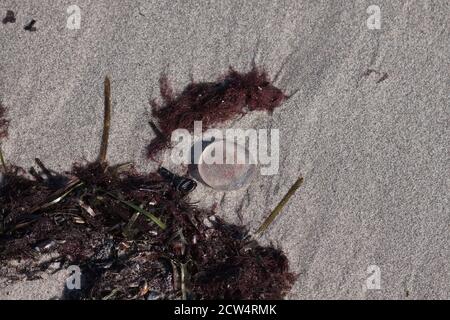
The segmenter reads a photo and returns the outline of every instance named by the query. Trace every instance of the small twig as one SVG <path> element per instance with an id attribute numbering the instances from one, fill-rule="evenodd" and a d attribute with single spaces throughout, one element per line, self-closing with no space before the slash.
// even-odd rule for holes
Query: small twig
<path id="1" fill-rule="evenodd" d="M 300 89 L 301 88 L 297 89 L 288 95 L 285 96 L 286 99 L 290 99 L 294 96 L 300 92 Z"/>
<path id="2" fill-rule="evenodd" d="M 165 138 L 164 134 L 161 131 L 156 125 L 153 121 L 150 121 L 148 122 L 150 126 L 154 132 L 156 136 L 160 139 L 164 140 Z"/>
<path id="3" fill-rule="evenodd" d="M 180 265 L 181 275 L 181 284 L 182 300 L 187 300 L 189 297 L 189 288 L 188 284 L 189 280 L 189 272 L 187 266 L 189 262 L 185 263 L 181 263 Z"/>
<path id="4" fill-rule="evenodd" d="M 178 290 L 181 283 L 179 280 L 180 274 L 179 276 L 178 267 L 178 263 L 172 259 L 170 259 L 171 264 L 172 268 L 172 272 L 173 286 L 174 290 Z"/>
<path id="5" fill-rule="evenodd" d="M 102 300 L 109 300 L 113 298 L 120 290 L 121 289 L 115 288 L 110 292 L 110 293 L 102 298 Z"/>
<path id="6" fill-rule="evenodd" d="M 77 178 L 67 183 L 67 185 L 53 193 L 53 194 L 49 196 L 45 203 L 36 206 L 30 209 L 30 213 L 34 213 L 39 210 L 49 207 L 61 201 L 73 191 L 84 184 L 83 182 L 82 182 Z"/>
<path id="7" fill-rule="evenodd" d="M 299 177 L 297 180 L 291 187 L 279 203 L 271 213 L 265 220 L 261 225 L 256 232 L 256 234 L 260 234 L 264 232 L 277 216 L 289 200 L 291 197 L 301 185 L 303 181 L 303 177 Z"/>
<path id="8" fill-rule="evenodd" d="M 41 183 L 45 182 L 44 181 L 44 178 L 39 174 L 37 172 L 35 168 L 34 167 L 30 167 L 29 172 L 35 179 Z"/>
<path id="9" fill-rule="evenodd" d="M 35 158 L 35 161 L 36 163 L 40 168 L 45 175 L 49 178 L 53 177 L 52 176 L 52 174 L 50 170 L 45 167 L 45 166 L 39 158 Z"/>
<path id="10" fill-rule="evenodd" d="M 383 73 L 383 75 L 376 81 L 376 85 L 377 84 L 387 79 L 388 78 L 388 74 L 387 73 Z"/>
<path id="11" fill-rule="evenodd" d="M 5 175 L 6 174 L 8 170 L 7 167 L 6 163 L 4 159 L 2 151 L 1 144 L 0 145 L 0 161 L 2 166 L 4 170 Z"/>
<path id="12" fill-rule="evenodd" d="M 103 131 L 100 151 L 99 158 L 99 162 L 104 163 L 106 162 L 106 158 L 108 145 L 110 126 L 111 116 L 111 92 L 110 81 L 107 75 L 104 82 L 104 112 Z"/>

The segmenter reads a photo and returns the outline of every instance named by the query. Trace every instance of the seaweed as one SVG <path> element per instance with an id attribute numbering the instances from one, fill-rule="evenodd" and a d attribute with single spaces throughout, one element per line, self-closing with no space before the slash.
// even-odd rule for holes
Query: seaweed
<path id="1" fill-rule="evenodd" d="M 186 129 L 192 132 L 194 128 L 194 121 L 202 121 L 202 127 L 204 131 L 213 126 L 246 114 L 252 111 L 265 111 L 272 113 L 288 96 L 284 94 L 282 90 L 274 86 L 265 71 L 255 65 L 250 72 L 240 73 L 232 68 L 215 82 L 190 83 L 180 94 L 175 95 L 167 77 L 163 75 L 160 79 L 160 92 L 164 104 L 159 104 L 155 99 L 151 100 L 152 114 L 158 125 L 152 125 L 156 135 L 147 148 L 149 157 L 154 159 L 161 150 L 170 147 L 170 136 L 173 131 L 180 128 Z"/>
<path id="2" fill-rule="evenodd" d="M 131 163 L 110 165 L 106 159 L 111 106 L 109 101 L 110 83 L 105 79 L 105 112 L 102 141 L 99 156 L 95 162 L 74 163 L 70 171 L 62 173 L 55 172 L 45 167 L 41 160 L 36 159 L 37 167 L 28 171 L 12 165 L 5 164 L 3 183 L 0 187 L 0 260 L 4 266 L 13 258 L 25 261 L 25 267 L 18 265 L 13 273 L 31 279 L 38 277 L 52 263 L 57 262 L 60 270 L 72 265 L 78 265 L 82 272 L 81 288 L 70 290 L 65 288 L 63 296 L 67 299 L 282 299 L 290 289 L 296 277 L 289 269 L 288 260 L 281 250 L 268 246 L 264 247 L 251 237 L 245 227 L 229 224 L 216 216 L 214 210 L 202 209 L 189 202 L 189 188 L 181 188 L 174 181 L 180 178 L 172 174 L 166 169 L 146 174 L 138 172 Z M 53 257 L 50 261 L 40 261 L 44 255 Z M 9 276 L 0 268 L 1 277 Z"/>
<path id="3" fill-rule="evenodd" d="M 29 179 L 12 170 L 7 174 L 6 183 L 0 191 L 1 212 L 0 259 L 36 258 L 36 254 L 56 253 L 62 265 L 79 265 L 86 277 L 79 294 L 82 299 L 122 299 L 158 297 L 171 298 L 188 297 L 198 299 L 281 299 L 291 286 L 296 276 L 289 272 L 287 259 L 279 249 L 261 246 L 249 238 L 245 228 L 229 224 L 214 216 L 214 212 L 200 209 L 189 203 L 187 198 L 157 174 L 142 175 L 131 169 L 120 173 L 105 163 L 94 162 L 83 165 L 77 164 L 65 178 L 68 182 L 60 188 L 51 187 L 46 178 L 43 182 Z M 176 279 L 181 270 L 190 276 L 189 284 Z M 144 212 L 150 212 L 153 218 L 149 218 Z M 42 269 L 36 265 L 35 271 Z"/>

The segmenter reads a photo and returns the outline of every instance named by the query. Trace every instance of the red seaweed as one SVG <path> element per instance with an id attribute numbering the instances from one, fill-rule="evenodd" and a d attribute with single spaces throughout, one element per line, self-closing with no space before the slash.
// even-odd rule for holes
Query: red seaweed
<path id="1" fill-rule="evenodd" d="M 161 150 L 170 147 L 170 135 L 175 130 L 181 128 L 193 131 L 194 121 L 202 121 L 203 130 L 245 114 L 252 111 L 265 111 L 272 113 L 287 97 L 282 90 L 273 85 L 265 71 L 254 66 L 250 72 L 240 73 L 232 68 L 223 76 L 214 82 L 190 83 L 180 94 L 175 95 L 166 76 L 162 76 L 160 80 L 160 93 L 163 100 L 162 106 L 153 99 L 151 103 L 152 115 L 156 120 L 159 129 L 157 135 L 150 143 L 148 147 L 148 156 L 153 159 Z"/>
<path id="2" fill-rule="evenodd" d="M 83 276 L 81 290 L 66 290 L 64 297 L 70 299 L 177 299 L 183 296 L 188 299 L 282 299 L 292 286 L 296 276 L 289 271 L 288 260 L 281 250 L 269 246 L 264 247 L 249 237 L 245 227 L 229 224 L 217 217 L 213 216 L 214 212 L 194 207 L 172 184 L 155 173 L 147 175 L 140 174 L 132 168 L 122 171 L 105 163 L 96 162 L 83 165 L 76 164 L 71 171 L 58 180 L 75 187 L 56 186 L 47 176 L 41 180 L 30 179 L 22 175 L 20 170 L 8 170 L 4 184 L 0 189 L 0 261 L 6 261 L 16 258 L 26 259 L 25 269 L 16 269 L 15 274 L 35 278 L 47 267 L 32 260 L 40 254 L 52 253 L 63 268 L 75 264 L 81 268 Z M 156 215 L 165 222 L 166 228 L 162 229 L 142 214 L 136 217 L 136 209 L 127 205 L 123 201 L 129 201 Z M 50 203 L 58 189 L 65 195 L 58 202 Z M 180 273 L 185 272 L 185 291 L 180 290 Z"/>

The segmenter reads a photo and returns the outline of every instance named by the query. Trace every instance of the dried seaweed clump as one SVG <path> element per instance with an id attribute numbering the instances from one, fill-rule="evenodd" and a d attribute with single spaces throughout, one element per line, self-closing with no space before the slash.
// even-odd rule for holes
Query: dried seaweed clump
<path id="1" fill-rule="evenodd" d="M 255 66 L 249 73 L 240 73 L 231 68 L 228 73 L 214 82 L 202 83 L 190 83 L 179 95 L 175 95 L 166 77 L 160 78 L 160 92 L 163 99 L 163 105 L 158 104 L 154 99 L 151 103 L 152 107 L 152 115 L 156 120 L 159 128 L 157 134 L 148 147 L 148 155 L 152 158 L 164 148 L 170 147 L 170 135 L 176 129 L 183 128 L 193 132 L 194 121 L 202 121 L 202 128 L 205 130 L 223 122 L 245 114 L 250 111 L 264 111 L 273 112 L 287 97 L 281 90 L 272 84 L 266 72 Z"/>
<path id="2" fill-rule="evenodd" d="M 42 254 L 50 254 L 55 258 L 45 264 L 58 262 L 61 269 L 73 264 L 81 267 L 83 277 L 80 290 L 65 290 L 65 298 L 91 299 L 281 299 L 291 287 L 295 277 L 289 270 L 287 258 L 280 250 L 270 247 L 262 247 L 248 236 L 245 228 L 228 224 L 213 216 L 213 212 L 199 209 L 188 201 L 185 195 L 176 190 L 156 173 L 141 175 L 129 165 L 110 166 L 104 162 L 98 162 L 74 165 L 70 172 L 60 175 L 48 169 L 37 159 L 40 170 L 31 169 L 29 175 L 19 168 L 9 167 L 0 190 L 0 261 L 8 261 L 16 258 L 28 261 L 26 269 L 16 269 L 16 275 L 25 274 L 29 278 L 38 275 L 45 266 L 37 262 Z"/>
<path id="3" fill-rule="evenodd" d="M 6 114 L 6 111 L 4 107 L 0 104 L 0 140 L 8 136 L 8 127 L 9 121 L 5 118 Z"/>

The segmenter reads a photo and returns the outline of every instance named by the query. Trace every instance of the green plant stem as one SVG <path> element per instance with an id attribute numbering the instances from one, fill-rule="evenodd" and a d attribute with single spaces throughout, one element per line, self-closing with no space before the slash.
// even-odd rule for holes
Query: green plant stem
<path id="1" fill-rule="evenodd" d="M 3 154 L 1 146 L 1 143 L 0 146 L 0 161 L 2 166 L 4 170 L 5 175 L 6 174 L 8 170 L 6 164 Z"/>
<path id="2" fill-rule="evenodd" d="M 142 214 L 151 220 L 156 224 L 162 229 L 164 230 L 167 228 L 166 224 L 154 215 L 135 204 L 129 201 L 123 200 L 113 194 L 109 192 L 105 191 L 106 194 L 126 205 L 129 207 Z"/>
<path id="3" fill-rule="evenodd" d="M 260 234 L 264 232 L 273 221 L 275 219 L 292 196 L 297 190 L 301 185 L 303 182 L 303 177 L 299 177 L 282 199 L 279 203 L 271 213 L 265 220 L 261 225 L 256 232 L 256 234 Z"/>
<path id="4" fill-rule="evenodd" d="M 111 117 L 111 90 L 110 81 L 107 75 L 104 82 L 104 113 L 103 130 L 100 150 L 99 157 L 99 161 L 104 164 L 106 161 L 107 152 L 109 136 Z"/>

